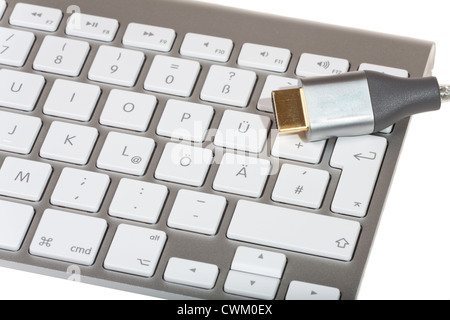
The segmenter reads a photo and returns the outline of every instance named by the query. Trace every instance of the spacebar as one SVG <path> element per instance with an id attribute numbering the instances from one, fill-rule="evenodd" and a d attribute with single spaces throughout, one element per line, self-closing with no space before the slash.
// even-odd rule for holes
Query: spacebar
<path id="1" fill-rule="evenodd" d="M 241 241 L 277 248 L 344 261 L 351 261 L 356 247 L 361 228 L 360 224 L 357 222 L 294 210 L 242 200 L 238 203 L 227 234 L 228 238 Z"/>

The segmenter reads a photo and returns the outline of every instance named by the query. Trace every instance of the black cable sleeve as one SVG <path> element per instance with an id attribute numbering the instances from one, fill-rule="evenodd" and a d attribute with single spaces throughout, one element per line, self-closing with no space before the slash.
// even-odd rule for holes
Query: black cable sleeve
<path id="1" fill-rule="evenodd" d="M 415 114 L 420 113 L 439 110 L 441 106 L 440 89 L 437 79 L 433 77 L 425 78 L 410 79 L 395 77 L 377 72 L 365 71 L 367 77 L 375 121 L 375 128 L 374 132 L 378 132 L 405 118 L 409 117 Z"/>

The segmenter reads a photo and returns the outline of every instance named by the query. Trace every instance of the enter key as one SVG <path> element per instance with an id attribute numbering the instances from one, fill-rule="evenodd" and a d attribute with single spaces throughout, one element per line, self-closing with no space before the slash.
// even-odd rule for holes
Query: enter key
<path id="1" fill-rule="evenodd" d="M 358 137 L 338 138 L 330 164 L 333 167 L 343 170 L 335 196 L 332 205 L 332 212 L 361 218 L 366 216 L 380 170 L 388 144 L 385 138 L 374 136 L 362 136 Z"/>

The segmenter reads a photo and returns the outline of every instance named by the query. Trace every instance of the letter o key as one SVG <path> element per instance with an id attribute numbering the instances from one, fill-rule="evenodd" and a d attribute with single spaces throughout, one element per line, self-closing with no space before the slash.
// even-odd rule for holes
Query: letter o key
<path id="1" fill-rule="evenodd" d="M 123 106 L 123 110 L 128 113 L 133 112 L 135 108 L 135 105 L 132 103 L 127 103 Z"/>

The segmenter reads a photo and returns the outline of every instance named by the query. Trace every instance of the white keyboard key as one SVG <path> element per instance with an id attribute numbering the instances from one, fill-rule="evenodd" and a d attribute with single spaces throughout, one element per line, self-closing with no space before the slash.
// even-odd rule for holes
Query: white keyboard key
<path id="1" fill-rule="evenodd" d="M 114 132 L 110 132 L 108 135 L 101 152 L 97 161 L 97 166 L 102 169 L 123 173 L 139 176 L 144 175 L 146 171 L 155 147 L 155 142 L 153 139 Z"/>
<path id="2" fill-rule="evenodd" d="M 238 203 L 227 234 L 228 238 L 241 241 L 308 254 L 344 261 L 351 261 L 355 250 L 361 229 L 358 222 L 294 210 L 241 200 Z"/>
<path id="3" fill-rule="evenodd" d="M 180 54 L 184 56 L 195 58 L 220 62 L 227 62 L 229 59 L 234 45 L 232 40 L 228 39 L 192 33 L 187 33 L 180 49 Z"/>
<path id="4" fill-rule="evenodd" d="M 297 67 L 296 74 L 301 77 L 317 76 L 336 75 L 348 72 L 350 65 L 348 60 L 337 58 L 306 53 L 301 56 L 299 63 Z"/>
<path id="5" fill-rule="evenodd" d="M 0 105 L 9 108 L 25 111 L 32 111 L 35 107 L 46 81 L 43 76 L 39 75 L 4 69 L 0 70 L 0 71 Z"/>
<path id="6" fill-rule="evenodd" d="M 176 100 L 169 100 L 164 108 L 164 112 L 157 128 L 157 134 L 163 136 L 175 139 L 181 139 L 200 143 L 204 142 L 214 114 L 214 109 L 210 106 L 182 101 Z"/>
<path id="7" fill-rule="evenodd" d="M 164 273 L 164 280 L 170 282 L 183 285 L 209 290 L 214 288 L 219 272 L 219 268 L 215 265 L 177 258 L 171 258 Z"/>
<path id="8" fill-rule="evenodd" d="M 87 164 L 98 137 L 99 133 L 95 128 L 55 121 L 51 125 L 40 151 L 40 156 L 44 158 L 81 165 Z"/>
<path id="9" fill-rule="evenodd" d="M 190 97 L 191 95 L 201 69 L 199 62 L 165 56 L 156 56 L 154 59 L 144 85 L 146 90 L 184 97 Z"/>
<path id="10" fill-rule="evenodd" d="M 380 133 L 385 134 L 391 134 L 393 132 L 394 126 L 394 125 L 391 126 L 381 131 L 380 132 Z"/>
<path id="11" fill-rule="evenodd" d="M 235 194 L 256 198 L 261 197 L 271 170 L 271 164 L 268 160 L 229 153 L 226 153 L 221 162 L 218 172 L 214 181 L 213 187 L 215 190 Z"/>
<path id="12" fill-rule="evenodd" d="M 49 180 L 53 170 L 51 166 L 44 163 L 10 157 L 6 157 L 0 170 L 0 195 L 2 195 L 36 202 L 40 200 Z"/>
<path id="13" fill-rule="evenodd" d="M 272 92 L 276 90 L 291 88 L 300 87 L 302 86 L 300 79 L 287 78 L 273 75 L 268 75 L 267 79 L 258 103 L 257 108 L 262 111 L 266 112 L 273 113 Z"/>
<path id="14" fill-rule="evenodd" d="M 64 168 L 58 181 L 54 191 L 51 197 L 51 203 L 54 205 L 74 209 L 85 211 L 93 213 L 98 212 L 103 201 L 110 182 L 109 176 L 97 173 L 69 168 Z"/>
<path id="15" fill-rule="evenodd" d="M 214 156 L 211 150 L 191 146 L 182 144 L 172 143 L 167 143 L 155 173 L 155 177 L 160 180 L 178 183 L 198 187 L 202 186 L 205 180 Z"/>
<path id="16" fill-rule="evenodd" d="M 98 51 L 90 70 L 88 76 L 90 80 L 111 84 L 127 87 L 133 87 L 141 70 L 146 57 L 142 52 L 131 50 L 107 46 L 101 46 Z"/>
<path id="17" fill-rule="evenodd" d="M 274 201 L 296 205 L 314 209 L 318 209 L 321 207 L 330 179 L 330 174 L 326 171 L 291 165 L 289 164 L 284 164 L 280 172 L 277 182 L 273 191 L 272 198 Z"/>
<path id="18" fill-rule="evenodd" d="M 63 15 L 61 10 L 57 9 L 34 5 L 22 3 L 18 3 L 15 7 L 10 17 L 10 23 L 11 25 L 39 30 L 52 32 L 56 31 L 62 19 Z"/>
<path id="19" fill-rule="evenodd" d="M 135 180 L 123 179 L 120 182 L 109 209 L 109 215 L 125 219 L 147 223 L 155 224 L 158 220 L 168 195 L 168 188 L 162 185 L 154 184 Z"/>
<path id="20" fill-rule="evenodd" d="M 44 213 L 35 234 L 30 247 L 30 253 L 37 256 L 88 266 L 93 265 L 107 229 L 107 224 L 105 220 L 66 212 L 48 209 Z"/>
<path id="21" fill-rule="evenodd" d="M 275 298 L 278 288 L 280 284 L 280 280 L 275 278 L 268 277 L 247 273 L 231 270 L 228 275 L 224 287 L 224 291 L 231 294 L 238 295 L 251 298 L 267 300 L 272 300 Z"/>
<path id="22" fill-rule="evenodd" d="M 283 135 L 278 135 L 272 148 L 272 156 L 280 158 L 314 164 L 318 164 L 321 160 L 326 146 L 326 141 L 310 142 L 306 142 L 297 134 L 281 134 Z"/>
<path id="23" fill-rule="evenodd" d="M 281 73 L 286 72 L 291 58 L 291 54 L 290 50 L 286 49 L 254 44 L 249 43 L 245 43 L 242 48 L 240 55 L 238 59 L 238 63 L 240 66 L 277 72 Z"/>
<path id="24" fill-rule="evenodd" d="M 253 92 L 256 83 L 257 77 L 256 73 L 249 71 L 233 68 L 214 65 L 211 67 L 201 93 L 201 99 L 206 101 L 240 107 L 244 108 L 248 106 L 250 98 Z"/>
<path id="25" fill-rule="evenodd" d="M 7 6 L 6 1 L 4 0 L 0 0 L 0 19 L 2 18 Z"/>
<path id="26" fill-rule="evenodd" d="M 52 73 L 68 76 L 75 77 L 79 76 L 83 67 L 91 47 L 88 42 L 52 36 L 46 36 L 43 41 L 38 53 L 33 64 L 33 68 L 37 70 Z"/>
<path id="27" fill-rule="evenodd" d="M 0 200 L 0 249 L 11 251 L 18 251 L 22 245 L 24 239 L 34 215 L 34 208 L 30 206 L 3 201 Z"/>
<path id="28" fill-rule="evenodd" d="M 228 201 L 224 197 L 185 190 L 180 190 L 178 194 L 168 220 L 168 226 L 172 228 L 184 230 L 209 235 L 216 235 L 224 213 Z"/>
<path id="29" fill-rule="evenodd" d="M 271 118 L 264 116 L 230 110 L 226 110 L 221 121 L 214 140 L 214 145 L 221 147 L 254 153 L 261 153 L 263 150 L 266 143 L 269 131 L 271 127 Z"/>
<path id="30" fill-rule="evenodd" d="M 104 263 L 106 269 L 135 275 L 149 278 L 153 276 L 167 239 L 167 235 L 161 231 L 132 226 L 122 224 L 118 228 Z"/>
<path id="31" fill-rule="evenodd" d="M 18 153 L 21 154 L 29 154 L 36 140 L 42 125 L 42 121 L 38 118 L 0 111 L 0 150 Z"/>
<path id="32" fill-rule="evenodd" d="M 359 217 L 365 217 L 370 203 L 387 147 L 387 139 L 375 136 L 360 136 L 362 137 L 338 138 L 330 163 L 331 166 L 343 170 L 341 176 L 332 205 L 332 211 L 337 213 Z"/>
<path id="33" fill-rule="evenodd" d="M 302 282 L 296 281 L 292 281 L 289 286 L 289 288 L 286 296 L 286 300 L 315 301 L 313 300 L 324 301 L 333 301 L 340 300 L 341 294 L 338 289 L 329 287 L 323 286 Z"/>
<path id="34" fill-rule="evenodd" d="M 43 112 L 48 115 L 86 122 L 90 120 L 94 111 L 101 94 L 101 90 L 99 86 L 60 79 L 56 79 L 43 108 Z"/>
<path id="35" fill-rule="evenodd" d="M 409 73 L 407 70 L 378 65 L 372 64 L 364 63 L 360 65 L 359 70 L 360 71 L 373 71 L 383 73 L 394 76 L 406 78 L 409 78 Z"/>
<path id="36" fill-rule="evenodd" d="M 35 41 L 35 37 L 33 33 L 29 32 L 21 31 L 8 28 L 0 28 L 0 64 L 8 65 L 15 67 L 22 67 L 24 64 Z"/>
<path id="37" fill-rule="evenodd" d="M 287 257 L 283 254 L 277 253 L 245 247 L 239 247 L 236 252 L 231 268 L 233 270 L 275 278 L 281 279 L 287 262 Z"/>
<path id="38" fill-rule="evenodd" d="M 157 101 L 155 96 L 133 92 L 113 89 L 110 93 L 100 118 L 100 123 L 103 125 L 120 128 L 142 132 L 147 130 L 156 107 Z"/>
<path id="39" fill-rule="evenodd" d="M 127 46 L 163 52 L 169 52 L 171 49 L 175 40 L 176 36 L 175 30 L 166 28 L 141 24 L 134 23 L 130 23 L 128 26 L 123 39 L 123 44 Z"/>
<path id="40" fill-rule="evenodd" d="M 71 36 L 79 37 L 84 38 L 106 42 L 112 42 L 114 39 L 116 34 L 119 27 L 119 23 L 117 20 L 108 18 L 79 13 L 73 13 L 68 20 L 66 29 L 66 33 Z"/>

